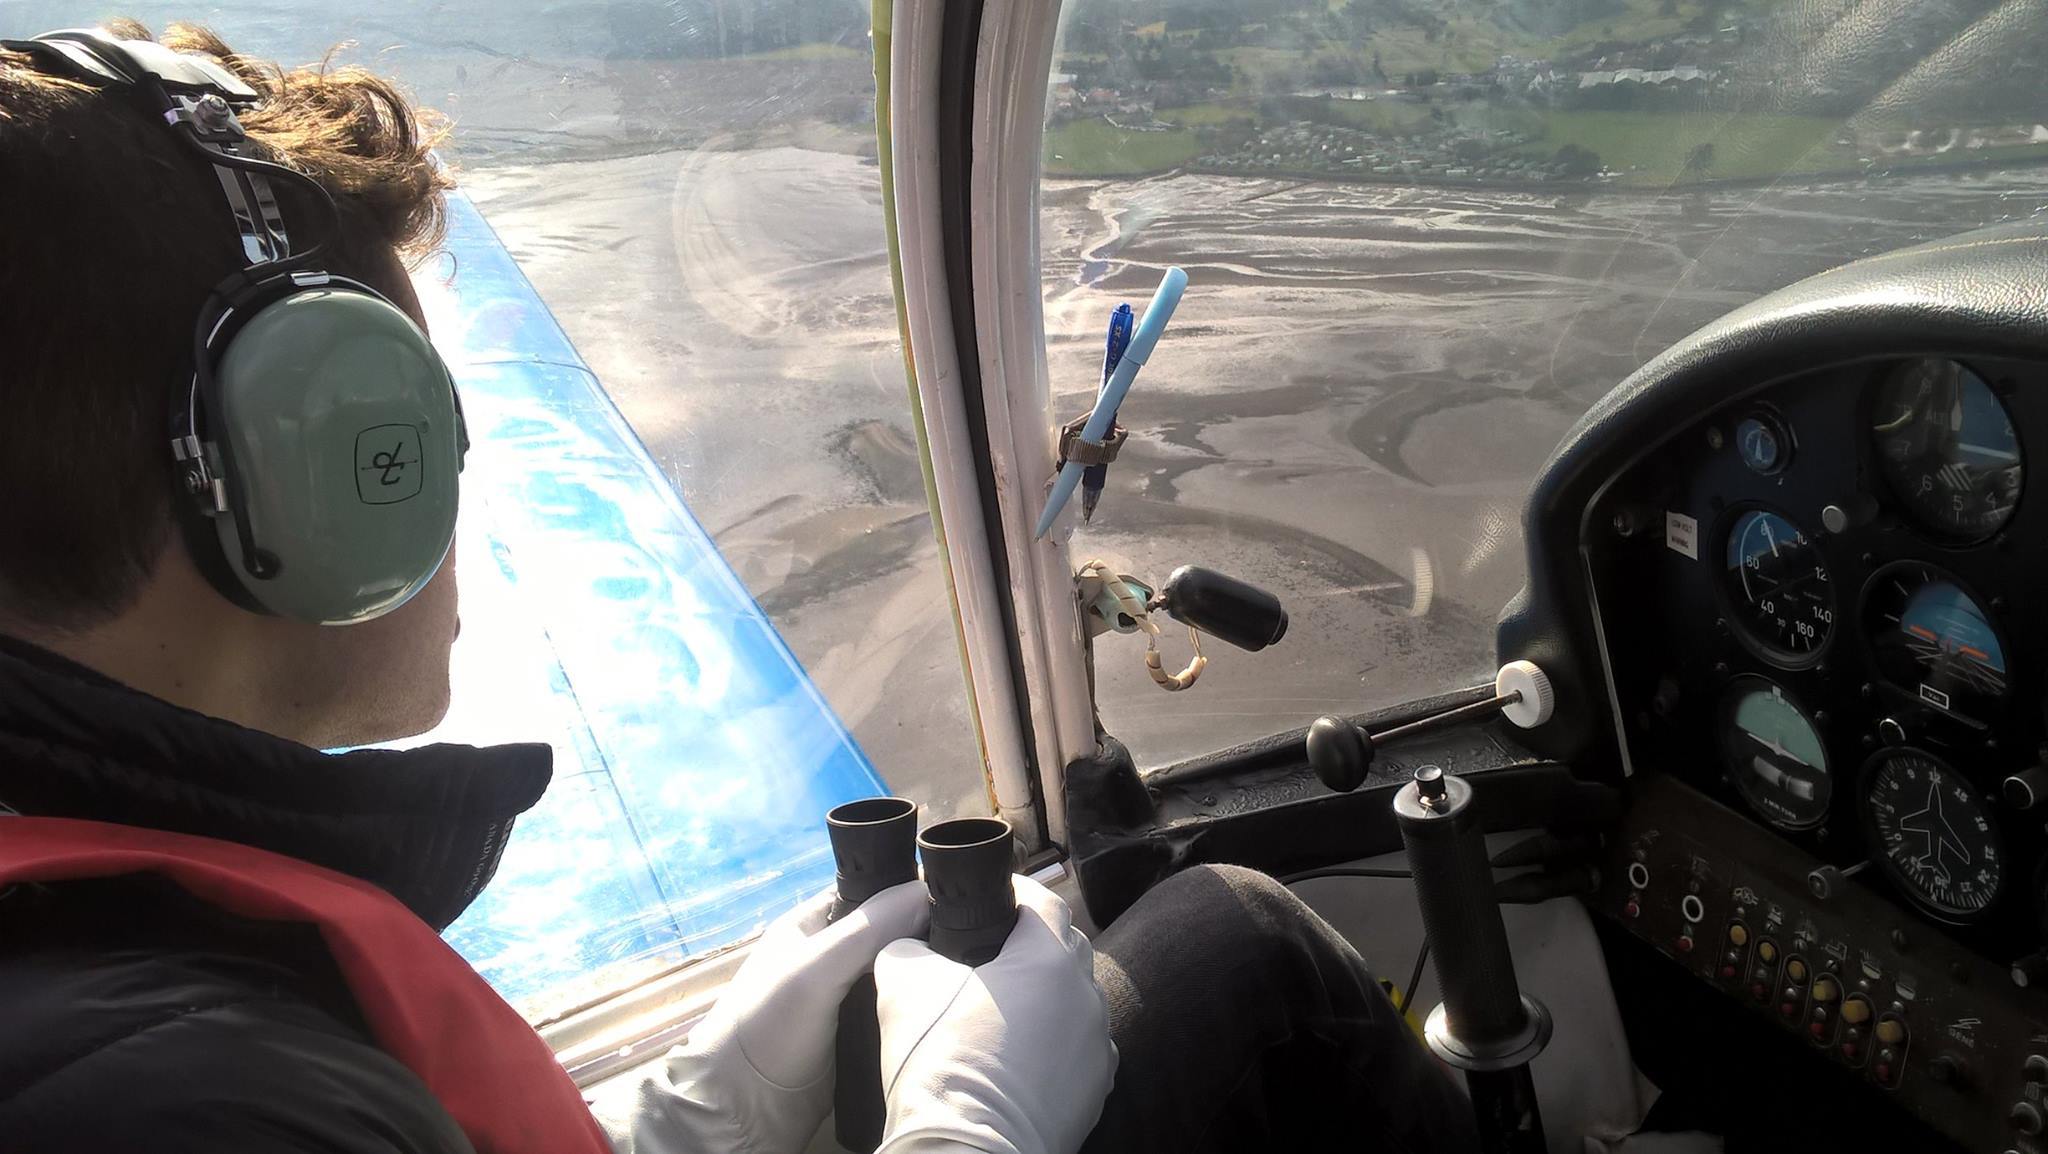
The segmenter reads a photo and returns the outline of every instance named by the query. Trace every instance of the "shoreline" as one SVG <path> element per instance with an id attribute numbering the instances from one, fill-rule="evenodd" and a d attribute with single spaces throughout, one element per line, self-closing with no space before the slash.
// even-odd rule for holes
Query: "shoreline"
<path id="1" fill-rule="evenodd" d="M 1153 172 L 1098 175 L 1063 173 L 1042 175 L 1043 180 L 1099 184 L 1151 180 L 1182 175 L 1316 182 L 1367 187 L 1404 188 L 1418 187 L 1549 195 L 1607 195 L 1657 198 L 1676 193 L 1709 192 L 1791 185 L 1820 187 L 1846 185 L 1867 181 L 2048 166 L 2048 148 L 2038 156 L 1972 160 L 1962 162 L 1895 165 L 1858 170 L 1824 170 L 1754 177 L 1699 180 L 1661 186 L 1592 181 L 1528 181 L 1453 179 L 1416 174 L 1401 178 L 1345 176 L 1339 173 L 1280 168 L 1251 171 L 1189 163 Z"/>

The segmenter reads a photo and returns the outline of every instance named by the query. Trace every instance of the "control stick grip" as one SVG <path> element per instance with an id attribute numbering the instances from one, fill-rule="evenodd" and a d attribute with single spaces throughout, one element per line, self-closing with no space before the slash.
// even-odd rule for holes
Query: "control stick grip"
<path id="1" fill-rule="evenodd" d="M 882 890 L 917 879 L 916 804 L 904 798 L 876 797 L 845 803 L 827 813 L 828 834 L 835 859 L 837 899 L 828 917 L 836 921 Z M 841 1002 L 835 1041 L 835 1130 L 840 1146 L 857 1154 L 867 1154 L 879 1147 L 886 1113 L 881 1076 L 877 988 L 871 975 L 863 975 Z"/>
<path id="2" fill-rule="evenodd" d="M 1520 1037 L 1529 1026 L 1494 889 L 1492 872 L 1469 784 L 1427 765 L 1416 772 L 1416 781 L 1400 790 L 1394 804 L 1448 1020 L 1460 1044 L 1478 1051 Z"/>

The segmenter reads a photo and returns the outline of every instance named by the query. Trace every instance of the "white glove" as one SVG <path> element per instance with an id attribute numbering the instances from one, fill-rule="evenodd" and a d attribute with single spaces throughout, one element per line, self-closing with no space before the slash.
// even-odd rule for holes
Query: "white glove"
<path id="1" fill-rule="evenodd" d="M 930 1154 L 972 1150 L 990 1154 L 1075 1154 L 1098 1120 L 1118 1065 L 1103 994 L 1093 979 L 1093 946 L 1072 924 L 1071 911 L 1060 898 L 1028 878 L 1013 879 L 1020 908 L 1017 923 L 997 958 L 975 969 L 937 955 L 922 941 L 897 941 L 885 949 L 875 963 L 887 1112 L 881 1154 Z"/>
<path id="2" fill-rule="evenodd" d="M 824 894 L 779 917 L 758 941 L 711 1013 L 640 1087 L 630 1124 L 630 1143 L 614 1139 L 615 1145 L 638 1154 L 798 1154 L 808 1145 L 831 1107 L 834 1091 L 834 1048 L 839 1004 L 888 942 L 925 933 L 930 894 L 921 880 L 883 890 L 835 923 L 826 924 L 834 895 Z"/>

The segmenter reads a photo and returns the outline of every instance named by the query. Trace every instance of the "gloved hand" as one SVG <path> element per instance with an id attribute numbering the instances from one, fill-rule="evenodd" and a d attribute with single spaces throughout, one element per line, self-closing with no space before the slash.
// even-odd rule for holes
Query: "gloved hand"
<path id="1" fill-rule="evenodd" d="M 831 1108 L 834 1090 L 834 1044 L 839 1004 L 889 941 L 924 935 L 929 918 L 929 893 L 921 880 L 882 891 L 836 922 L 826 924 L 834 896 L 827 892 L 772 922 L 709 1015 L 640 1087 L 627 1143 L 614 1136 L 615 1145 L 638 1154 L 799 1154 L 808 1144 Z"/>
<path id="2" fill-rule="evenodd" d="M 999 957 L 975 969 L 934 954 L 924 941 L 897 941 L 886 948 L 875 963 L 887 1112 L 881 1154 L 930 1154 L 973 1150 L 991 1154 L 1073 1154 L 1094 1127 L 1113 1082 L 1118 1056 L 1109 1035 L 1107 1003 L 1093 976 L 1093 950 L 1064 901 L 1037 883 L 1018 876 L 1014 881 L 1020 916 Z"/>

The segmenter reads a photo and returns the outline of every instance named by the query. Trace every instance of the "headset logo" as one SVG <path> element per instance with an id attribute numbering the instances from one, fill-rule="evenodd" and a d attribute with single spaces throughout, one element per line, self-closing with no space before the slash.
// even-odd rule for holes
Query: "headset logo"
<path id="1" fill-rule="evenodd" d="M 418 495 L 423 487 L 422 455 L 418 430 L 411 424 L 386 424 L 369 428 L 359 434 L 356 443 L 356 481 L 359 497 L 365 504 L 378 505 L 400 503 Z"/>

